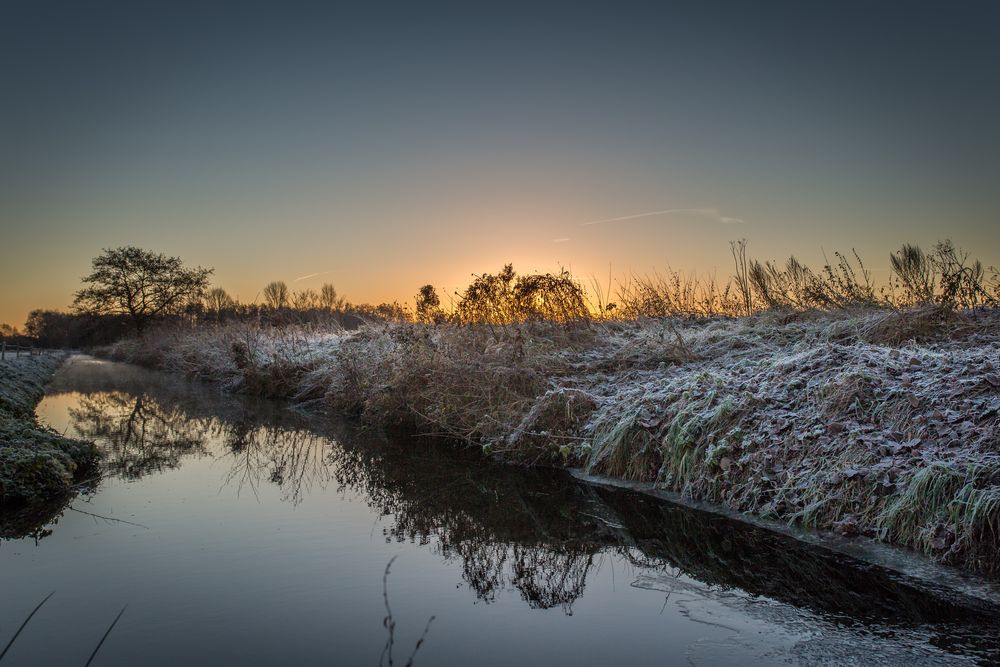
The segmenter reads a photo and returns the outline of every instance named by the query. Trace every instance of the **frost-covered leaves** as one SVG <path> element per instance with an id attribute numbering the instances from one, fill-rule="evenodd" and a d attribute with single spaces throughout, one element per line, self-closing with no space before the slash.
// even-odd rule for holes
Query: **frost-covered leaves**
<path id="1" fill-rule="evenodd" d="M 8 352 L 8 359 L 0 363 L 0 409 L 11 415 L 24 418 L 31 416 L 34 406 L 44 394 L 44 384 L 58 366 L 62 363 L 63 357 L 54 355 L 23 356 L 17 357 Z"/>
<path id="2" fill-rule="evenodd" d="M 59 448 L 44 445 L 45 437 L 36 433 L 29 435 L 29 439 L 16 441 L 0 448 L 0 500 L 5 501 L 50 497 L 67 491 L 72 481 L 72 471 L 76 469 L 76 465 L 68 455 Z"/>
<path id="3" fill-rule="evenodd" d="M 1000 466 L 995 455 L 1000 441 L 1000 377 L 1000 331 L 995 313 L 991 319 L 979 315 L 948 336 L 935 334 L 933 343 L 886 347 L 865 342 L 864 335 L 883 314 L 874 313 L 852 318 L 795 319 L 763 328 L 766 318 L 679 325 L 677 330 L 700 360 L 654 366 L 650 364 L 592 375 L 583 386 L 600 399 L 586 430 L 591 437 L 590 462 L 594 471 L 655 481 L 693 497 L 725 503 L 733 508 L 853 534 L 858 532 L 911 546 L 957 563 L 975 559 L 977 567 L 1000 568 L 995 556 L 984 560 L 985 544 L 996 544 L 1000 527 Z M 962 479 L 936 504 L 927 502 L 922 488 L 912 489 L 916 474 L 933 466 L 955 468 Z M 616 334 L 631 359 L 642 359 L 642 350 L 663 350 L 660 338 L 638 328 Z M 660 465 L 641 467 L 624 465 L 618 449 L 635 456 L 638 431 L 653 445 Z M 885 519 L 891 508 L 908 520 L 901 524 Z"/>

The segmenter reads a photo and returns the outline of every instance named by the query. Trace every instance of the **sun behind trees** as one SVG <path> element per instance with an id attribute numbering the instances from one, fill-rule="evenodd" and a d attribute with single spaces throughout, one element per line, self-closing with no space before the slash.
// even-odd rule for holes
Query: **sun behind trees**
<path id="1" fill-rule="evenodd" d="M 277 280 L 264 287 L 261 302 L 242 303 L 220 286 L 207 287 L 211 269 L 185 267 L 180 259 L 132 247 L 107 250 L 93 260 L 93 270 L 74 299 L 75 313 L 39 309 L 30 313 L 24 328 L 25 344 L 63 348 L 108 345 L 131 332 L 144 333 L 151 323 L 220 324 L 238 321 L 253 321 L 271 326 L 299 325 L 332 326 L 352 330 L 371 322 L 493 327 L 540 321 L 567 324 L 674 317 L 696 318 L 745 317 L 768 311 L 816 311 L 937 309 L 943 312 L 994 308 L 1000 305 L 1000 268 L 986 267 L 946 239 L 927 251 L 907 243 L 889 255 L 888 278 L 874 282 L 870 271 L 856 253 L 837 253 L 816 270 L 792 257 L 785 262 L 761 261 L 749 256 L 746 240 L 731 243 L 733 269 L 728 277 L 666 270 L 645 275 L 625 274 L 614 286 L 610 275 L 606 285 L 592 278 L 588 287 L 568 272 L 518 274 L 510 264 L 495 273 L 475 274 L 466 288 L 443 294 L 430 284 L 422 285 L 411 303 L 355 303 L 341 296 L 331 283 L 318 290 L 291 291 L 286 283 Z"/>
<path id="2" fill-rule="evenodd" d="M 128 315 L 137 333 L 142 332 L 151 320 L 157 316 L 180 313 L 189 305 L 200 302 L 208 285 L 208 279 L 214 269 L 186 268 L 180 259 L 130 246 L 105 250 L 91 262 L 93 271 L 81 280 L 90 285 L 76 292 L 73 305 L 79 312 L 103 315 Z"/>

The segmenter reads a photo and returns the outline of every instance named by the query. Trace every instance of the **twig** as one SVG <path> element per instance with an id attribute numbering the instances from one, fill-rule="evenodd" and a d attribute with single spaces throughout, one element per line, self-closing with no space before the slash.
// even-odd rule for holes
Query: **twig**
<path id="1" fill-rule="evenodd" d="M 102 479 L 102 475 L 99 475 L 83 480 L 72 485 L 71 488 L 80 488 L 90 483 L 91 482 L 98 481 Z"/>
<path id="2" fill-rule="evenodd" d="M 146 525 L 112 517 L 109 517 L 81 510 L 74 507 L 69 507 L 66 509 L 104 520 L 122 523 L 138 527 L 141 527 L 148 530 L 150 527 Z"/>
<path id="3" fill-rule="evenodd" d="M 0 661 L 5 656 L 12 645 L 21 632 L 35 614 L 55 592 L 55 590 L 49 594 L 33 609 L 22 623 L 0 654 Z"/>

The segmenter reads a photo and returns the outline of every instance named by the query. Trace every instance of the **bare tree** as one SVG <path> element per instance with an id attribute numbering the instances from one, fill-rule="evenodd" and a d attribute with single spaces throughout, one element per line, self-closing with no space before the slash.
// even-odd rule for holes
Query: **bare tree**
<path id="1" fill-rule="evenodd" d="M 230 296 L 226 290 L 220 287 L 215 287 L 207 292 L 204 298 L 205 307 L 207 311 L 217 314 L 235 305 L 235 300 Z"/>
<path id="2" fill-rule="evenodd" d="M 306 289 L 306 290 L 294 293 L 291 298 L 292 307 L 297 310 L 309 310 L 315 307 L 319 298 L 315 291 L 311 289 Z"/>
<path id="3" fill-rule="evenodd" d="M 288 306 L 289 292 L 287 285 L 282 281 L 273 281 L 264 287 L 263 294 L 266 302 L 268 306 L 274 309 L 283 308 Z"/>
<path id="4" fill-rule="evenodd" d="M 331 284 L 324 284 L 321 288 L 319 299 L 320 306 L 325 309 L 330 310 L 339 310 L 343 308 L 345 303 L 343 298 L 339 296 L 335 287 Z"/>
<path id="5" fill-rule="evenodd" d="M 180 313 L 187 305 L 200 302 L 208 283 L 208 278 L 213 270 L 200 267 L 186 268 L 180 259 L 129 246 L 113 249 L 106 249 L 92 261 L 92 272 L 81 280 L 89 284 L 75 294 L 74 307 L 81 312 L 93 314 L 120 314 L 129 316 L 137 332 L 142 332 L 150 320 L 160 315 Z"/>

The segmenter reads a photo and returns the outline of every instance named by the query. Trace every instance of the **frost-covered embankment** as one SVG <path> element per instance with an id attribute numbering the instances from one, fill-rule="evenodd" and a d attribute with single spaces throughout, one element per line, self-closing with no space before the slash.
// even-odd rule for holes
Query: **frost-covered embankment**
<path id="1" fill-rule="evenodd" d="M 97 452 L 92 443 L 66 438 L 49 429 L 38 425 L 33 410 L 43 395 L 45 384 L 64 360 L 65 354 L 16 357 L 0 362 L 0 504 L 46 500 L 70 492 L 75 474 L 96 460 Z"/>
<path id="2" fill-rule="evenodd" d="M 421 430 L 454 437 L 516 462 L 580 466 L 596 473 L 658 483 L 665 488 L 755 514 L 849 534 L 858 533 L 925 552 L 938 559 L 982 571 L 1000 570 L 1000 312 L 960 314 L 938 308 L 909 312 L 769 313 L 748 318 L 591 323 L 568 326 L 537 324 L 504 327 L 373 325 L 351 333 L 259 328 L 251 325 L 164 331 L 140 341 L 125 341 L 108 352 L 116 357 L 211 379 L 233 390 L 267 394 L 357 411 L 370 420 L 410 422 Z"/>

